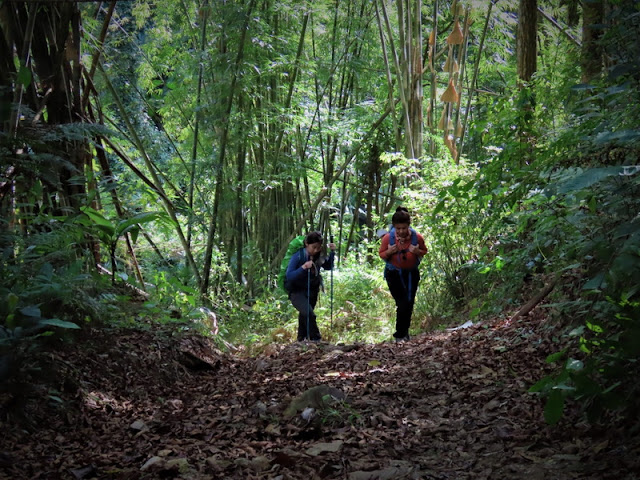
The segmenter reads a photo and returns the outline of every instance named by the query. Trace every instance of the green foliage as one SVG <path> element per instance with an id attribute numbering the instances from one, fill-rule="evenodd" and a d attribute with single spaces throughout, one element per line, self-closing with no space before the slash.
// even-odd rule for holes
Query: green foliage
<path id="1" fill-rule="evenodd" d="M 360 423 L 362 415 L 347 402 L 345 401 L 331 402 L 331 398 L 324 398 L 325 403 L 329 406 L 319 412 L 321 423 L 333 427 L 349 425 L 356 425 Z"/>
<path id="2" fill-rule="evenodd" d="M 324 290 L 320 295 L 315 311 L 318 318 L 318 324 L 324 339 L 333 343 L 376 342 L 388 340 L 392 335 L 395 319 L 395 305 L 389 293 L 383 278 L 382 271 L 383 266 L 381 262 L 373 268 L 364 266 L 342 268 L 334 272 L 333 319 L 331 313 L 331 272 L 323 272 Z M 296 339 L 297 327 L 297 312 L 291 305 L 286 295 L 279 290 L 268 291 L 263 297 L 253 299 L 250 306 L 245 302 L 236 302 L 241 298 L 239 289 L 234 294 L 216 304 L 216 311 L 228 333 L 227 339 L 232 343 L 242 343 L 252 352 L 259 352 L 268 343 L 287 343 Z"/>
<path id="3" fill-rule="evenodd" d="M 574 356 L 569 356 L 567 348 L 546 358 L 548 363 L 561 363 L 557 373 L 544 377 L 528 390 L 534 393 L 540 393 L 546 396 L 545 419 L 549 424 L 555 424 L 562 418 L 567 398 L 579 400 L 589 419 L 594 422 L 602 420 L 608 411 L 619 411 L 636 412 L 640 390 L 637 384 L 637 377 L 640 372 L 640 366 L 638 362 L 640 358 L 640 302 L 630 302 L 626 300 L 615 302 L 610 298 L 603 309 L 592 308 L 593 314 L 585 324 L 570 331 L 567 335 L 579 339 L 579 347 Z"/>
<path id="4" fill-rule="evenodd" d="M 559 318 L 572 318 L 575 347 L 551 358 L 560 371 L 535 388 L 549 397 L 544 415 L 551 423 L 559 421 L 568 398 L 603 407 L 631 401 L 630 381 L 621 372 L 634 370 L 637 357 L 640 248 L 638 164 L 639 134 L 637 9 L 627 1 L 609 12 L 601 42 L 610 70 L 582 85 L 576 47 L 556 27 L 539 26 L 539 71 L 527 88 L 516 88 L 513 5 L 496 3 L 487 36 L 472 99 L 462 161 L 455 166 L 438 135 L 427 139 L 429 155 L 409 160 L 393 152 L 404 127 L 390 117 L 377 124 L 390 96 L 371 4 L 317 2 L 301 10 L 297 1 L 266 2 L 253 12 L 244 31 L 246 4 L 216 1 L 204 9 L 196 2 L 136 2 L 119 8 L 119 28 L 109 31 L 100 55 L 126 110 L 120 111 L 97 75 L 93 83 L 102 96 L 93 105 L 121 133 L 115 140 L 136 165 L 143 163 L 120 114 L 126 115 L 188 232 L 196 263 L 201 264 L 210 231 L 215 231 L 209 300 L 222 334 L 236 343 L 288 342 L 296 331 L 296 314 L 284 294 L 273 291 L 268 260 L 296 218 L 307 217 L 308 227 L 326 228 L 326 205 L 358 207 L 366 196 L 376 225 L 365 225 L 334 277 L 333 310 L 329 293 L 329 272 L 317 311 L 325 340 L 349 342 L 389 339 L 393 327 L 394 305 L 382 277 L 382 265 L 368 231 L 388 225 L 387 212 L 400 202 L 413 212 L 413 226 L 425 236 L 429 252 L 421 265 L 422 279 L 414 315 L 414 330 L 433 328 L 461 316 L 486 317 L 512 311 L 549 278 L 561 278 L 548 310 Z M 78 325 L 100 313 L 103 284 L 92 272 L 86 234 L 98 239 L 108 251 L 115 276 L 119 239 L 129 233 L 135 241 L 143 224 L 168 258 L 161 262 L 155 252 L 136 245 L 151 296 L 137 317 L 126 313 L 118 321 L 134 322 L 141 317 L 207 331 L 207 317 L 190 271 L 184 265 L 184 249 L 159 213 L 142 213 L 117 221 L 108 193 L 117 186 L 121 204 L 152 211 L 159 197 L 105 149 L 115 180 L 99 178 L 104 212 L 85 207 L 75 220 L 46 216 L 63 170 L 72 186 L 89 184 L 59 146 L 114 133 L 77 123 L 43 129 L 22 128 L 0 142 L 3 172 L 15 166 L 20 173 L 6 183 L 25 180 L 20 197 L 0 197 L 0 207 L 15 201 L 16 221 L 28 224 L 23 238 L 12 238 L 3 245 L 0 318 L 5 339 Z M 85 16 L 85 42 L 98 37 L 103 12 Z M 347 159 L 342 191 L 325 183 Z M 18 61 L 15 82 L 26 87 L 37 81 Z M 332 196 L 314 212 L 304 211 L 319 191 Z M 486 11 L 473 8 L 472 39 L 478 32 Z M 36 120 L 36 113 L 22 108 L 25 126 Z M 467 54 L 474 59 L 478 46 L 471 40 Z M 305 37 L 300 39 L 303 18 L 309 19 Z M 376 133 L 360 143 L 375 123 Z M 188 320 L 171 317 L 175 308 Z M 298 44 L 305 49 L 297 59 Z"/>
<path id="5" fill-rule="evenodd" d="M 381 261 L 372 267 L 358 266 L 351 266 L 342 268 L 334 273 L 333 319 L 331 319 L 330 278 L 329 271 L 325 275 L 325 293 L 322 297 L 316 310 L 320 329 L 324 339 L 336 343 L 341 342 L 348 343 L 361 342 L 374 343 L 387 340 L 391 337 L 395 323 L 395 305 L 389 293 L 383 277 L 384 263 Z"/>
<path id="6" fill-rule="evenodd" d="M 127 219 L 110 221 L 100 213 L 89 206 L 81 207 L 81 211 L 87 217 L 81 217 L 76 220 L 78 224 L 89 228 L 107 248 L 110 254 L 112 273 L 112 282 L 115 283 L 115 279 L 117 267 L 116 258 L 116 250 L 118 241 L 123 235 L 130 234 L 132 238 L 132 244 L 136 242 L 142 224 L 160 220 L 167 220 L 167 215 L 163 212 L 146 212 L 137 214 Z"/>
<path id="7" fill-rule="evenodd" d="M 452 163 L 445 146 L 441 145 L 435 156 L 413 161 L 395 157 L 392 172 L 400 178 L 408 179 L 399 193 L 406 199 L 403 203 L 412 211 L 412 226 L 424 236 L 428 251 L 420 266 L 422 277 L 420 289 L 416 301 L 416 315 L 423 320 L 424 328 L 433 328 L 439 324 L 454 321 L 457 310 L 485 292 L 487 282 L 481 274 L 481 255 L 486 252 L 487 234 L 486 229 L 490 219 L 489 203 L 492 197 L 480 195 L 474 178 L 477 174 L 477 167 L 470 165 Z"/>
<path id="8" fill-rule="evenodd" d="M 19 385 L 25 381 L 26 369 L 35 369 L 31 354 L 45 342 L 55 347 L 63 341 L 73 340 L 73 333 L 88 323 L 103 320 L 106 310 L 99 298 L 99 292 L 104 286 L 98 277 L 86 273 L 88 262 L 82 247 L 82 230 L 64 218 L 43 217 L 31 224 L 29 235 L 14 235 L 6 229 L 0 237 L 1 256 L 0 261 L 0 364 L 0 384 Z"/>
<path id="9" fill-rule="evenodd" d="M 81 238 L 82 232 L 70 223 L 52 220 L 47 223 L 49 231 L 31 234 L 25 241 L 19 238 L 8 235 L 3 238 L 6 242 L 2 262 L 3 277 L 0 281 L 0 296 L 3 300 L 0 304 L 0 314 L 5 338 L 14 340 L 37 335 L 50 331 L 52 327 L 67 328 L 78 328 L 78 325 L 97 316 L 99 309 L 98 302 L 93 299 L 89 293 L 94 289 L 96 284 L 91 276 L 85 272 L 85 261 L 82 251 L 67 248 Z"/>
<path id="10" fill-rule="evenodd" d="M 547 260 L 547 269 L 554 262 L 581 274 L 581 289 L 573 294 L 583 301 L 576 303 L 558 304 L 564 314 L 583 321 L 585 325 L 572 330 L 572 336 L 578 338 L 579 352 L 584 358 L 580 361 L 570 357 L 557 374 L 546 377 L 533 387 L 532 391 L 541 392 L 547 395 L 547 420 L 554 424 L 561 417 L 563 406 L 561 398 L 570 397 L 580 400 L 592 420 L 600 418 L 606 409 L 628 408 L 636 403 L 637 387 L 632 379 L 636 376 L 640 351 L 637 346 L 640 339 L 640 312 L 636 298 L 640 288 L 640 225 L 635 214 L 639 207 L 640 167 L 621 167 L 572 168 L 560 170 L 552 176 L 555 181 L 546 188 L 548 209 L 555 215 L 531 212 L 536 218 L 535 222 L 528 218 L 533 238 L 544 240 L 539 248 Z"/>

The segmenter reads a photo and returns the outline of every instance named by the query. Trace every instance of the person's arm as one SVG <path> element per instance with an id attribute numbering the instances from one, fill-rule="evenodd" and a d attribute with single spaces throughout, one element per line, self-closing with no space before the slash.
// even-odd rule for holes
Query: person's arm
<path id="1" fill-rule="evenodd" d="M 304 268 L 305 260 L 304 256 L 300 254 L 300 251 L 293 254 L 289 262 L 286 273 L 286 281 L 290 286 L 294 285 L 303 279 L 306 275 L 306 271 Z"/>
<path id="2" fill-rule="evenodd" d="M 420 258 L 427 254 L 427 248 L 422 235 L 421 234 L 417 234 L 418 245 L 412 245 L 408 248 L 413 254 Z"/>
<path id="3" fill-rule="evenodd" d="M 398 248 L 396 244 L 389 246 L 389 234 L 385 234 L 382 238 L 381 244 L 379 250 L 379 254 L 380 258 L 386 261 L 390 261 L 393 254 L 398 252 Z"/>

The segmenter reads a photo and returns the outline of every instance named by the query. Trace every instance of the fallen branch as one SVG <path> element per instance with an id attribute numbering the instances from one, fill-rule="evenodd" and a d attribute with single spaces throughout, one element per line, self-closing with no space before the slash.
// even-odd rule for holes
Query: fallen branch
<path id="1" fill-rule="evenodd" d="M 507 323 L 509 323 L 515 320 L 520 317 L 525 316 L 539 304 L 554 288 L 558 281 L 558 277 L 557 277 L 533 298 L 528 302 L 509 319 Z"/>
<path id="2" fill-rule="evenodd" d="M 126 288 L 133 290 L 135 294 L 140 296 L 147 300 L 151 297 L 149 294 L 143 290 L 125 281 L 123 283 Z M 99 264 L 96 265 L 96 266 L 99 273 L 107 275 L 112 277 L 112 272 L 106 268 Z"/>

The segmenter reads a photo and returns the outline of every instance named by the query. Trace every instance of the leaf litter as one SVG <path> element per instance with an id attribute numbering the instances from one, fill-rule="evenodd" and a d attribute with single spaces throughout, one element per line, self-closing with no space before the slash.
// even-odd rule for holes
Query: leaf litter
<path id="1" fill-rule="evenodd" d="M 250 358 L 219 352 L 210 339 L 189 335 L 179 336 L 164 327 L 156 329 L 87 330 L 82 340 L 41 354 L 52 370 L 36 387 L 23 394 L 0 393 L 3 411 L 0 445 L 0 479 L 144 479 L 148 478 L 207 479 L 346 479 L 350 480 L 417 479 L 637 479 L 640 466 L 638 419 L 610 417 L 606 424 L 591 425 L 583 420 L 577 405 L 570 405 L 560 423 L 551 427 L 543 421 L 544 400 L 526 390 L 553 368 L 544 359 L 565 346 L 544 317 L 531 315 L 512 322 L 496 322 L 416 336 L 410 342 L 354 345 L 304 344 L 273 345 L 258 357 Z M 20 409 L 8 404 L 21 399 Z"/>

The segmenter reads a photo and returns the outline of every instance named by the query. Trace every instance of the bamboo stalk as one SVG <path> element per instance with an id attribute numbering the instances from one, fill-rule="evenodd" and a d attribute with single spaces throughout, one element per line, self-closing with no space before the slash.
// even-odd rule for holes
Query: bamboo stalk
<path id="1" fill-rule="evenodd" d="M 19 59 L 20 65 L 27 68 L 29 64 L 29 52 L 31 48 L 31 43 L 35 26 L 35 22 L 38 6 L 37 2 L 30 5 L 28 14 L 28 18 Z M 17 82 L 17 87 L 14 92 L 13 104 L 17 106 L 12 111 L 11 119 L 9 125 L 9 138 L 14 138 L 17 132 L 19 120 L 21 116 L 20 112 L 22 103 L 22 98 L 24 90 L 23 83 Z"/>
<path id="2" fill-rule="evenodd" d="M 96 69 L 101 55 L 104 43 L 108 30 L 109 24 L 113 15 L 117 1 L 118 0 L 113 0 L 110 5 L 104 20 L 100 34 L 98 38 L 98 44 L 92 58 L 92 62 L 88 76 L 91 81 L 94 78 Z M 86 89 L 83 95 L 82 104 L 83 107 L 87 105 L 90 89 Z"/>
<path id="3" fill-rule="evenodd" d="M 432 45 L 430 45 L 429 63 L 431 74 L 430 105 L 429 109 L 430 113 L 429 122 L 429 126 L 432 136 L 435 136 L 436 132 L 436 126 L 433 120 L 435 114 L 436 108 L 437 84 L 437 72 L 435 68 L 435 64 L 437 49 L 437 39 L 438 0 L 434 0 L 433 15 L 433 26 L 432 30 L 433 40 Z M 430 152 L 433 154 L 435 150 L 435 144 L 432 140 L 430 143 Z"/>
<path id="4" fill-rule="evenodd" d="M 538 10 L 546 20 L 548 20 L 551 24 L 553 26 L 557 29 L 568 39 L 577 46 L 582 47 L 582 42 L 578 39 L 577 39 L 572 35 L 554 19 L 554 18 L 544 11 L 542 7 L 538 6 Z"/>
<path id="5" fill-rule="evenodd" d="M 460 135 L 464 130 L 460 124 L 460 114 L 462 102 L 463 83 L 466 70 L 466 62 L 470 25 L 470 7 L 467 7 L 465 11 L 464 23 L 463 40 L 460 56 L 461 69 L 460 70 L 458 80 L 458 91 L 460 94 L 460 101 L 456 104 L 454 117 L 455 129 L 453 133 L 454 137 L 453 142 L 455 146 L 455 137 Z M 454 157 L 455 162 L 459 164 L 460 151 L 456 150 L 456 154 Z"/>
<path id="6" fill-rule="evenodd" d="M 345 160 L 314 199 L 311 205 L 311 211 L 315 211 L 320 203 L 325 197 L 328 190 L 339 178 L 343 173 L 351 162 L 355 159 L 359 152 L 366 142 L 380 126 L 393 109 L 389 106 L 372 125 L 370 129 L 365 133 L 356 146 L 350 153 Z M 302 227 L 307 219 L 307 215 L 302 215 L 297 222 L 294 229 L 283 244 L 278 253 L 274 258 L 271 264 L 271 269 L 276 268 L 283 257 L 290 242 L 296 234 L 295 232 L 300 231 Z"/>
<path id="7" fill-rule="evenodd" d="M 474 72 L 471 84 L 470 85 L 466 108 L 465 110 L 464 119 L 462 123 L 462 131 L 460 137 L 458 155 L 462 152 L 464 144 L 467 123 L 471 105 L 471 102 L 477 79 L 483 47 L 487 32 L 493 6 L 497 0 L 492 0 L 489 5 L 483 30 L 474 67 Z"/>
<path id="8" fill-rule="evenodd" d="M 216 176 L 216 187 L 214 195 L 214 203 L 209 225 L 204 259 L 202 280 L 199 283 L 201 296 L 205 299 L 209 286 L 210 274 L 213 251 L 213 245 L 216 229 L 219 205 L 222 194 L 222 189 L 224 178 L 224 165 L 229 129 L 229 123 L 227 120 L 222 131 L 222 137 L 220 141 L 220 152 L 218 160 L 218 172 Z M 247 32 L 249 28 L 249 23 L 255 4 L 255 0 L 251 0 L 245 15 L 245 19 L 241 33 L 236 57 L 234 70 L 231 81 L 225 114 L 225 118 L 228 120 L 231 114 L 240 67 L 241 62 L 244 54 L 244 49 Z"/>
<path id="9" fill-rule="evenodd" d="M 151 161 L 142 142 L 134 129 L 118 94 L 112 84 L 101 63 L 98 63 L 98 67 L 103 75 L 106 84 L 111 93 L 124 121 L 127 126 L 136 146 L 140 153 L 151 175 L 153 187 L 159 193 L 167 212 L 174 223 L 174 227 L 182 245 L 185 250 L 186 257 L 199 286 L 203 283 L 190 248 L 183 233 L 177 216 L 176 209 L 165 193 L 158 176 L 156 170 Z"/>
<path id="10" fill-rule="evenodd" d="M 385 66 L 385 73 L 387 78 L 388 90 L 388 95 L 389 105 L 394 104 L 393 93 L 393 82 L 391 68 L 387 52 L 387 47 L 378 8 L 378 3 L 375 1 L 376 14 L 382 50 L 383 58 Z M 400 149 L 401 143 L 399 136 L 399 128 L 397 118 L 394 111 L 392 111 L 391 116 L 394 130 L 396 137 L 396 148 Z"/>
<path id="11" fill-rule="evenodd" d="M 187 230 L 187 243 L 191 246 L 191 241 L 194 215 L 193 214 L 195 181 L 197 162 L 197 157 L 200 121 L 202 116 L 200 107 L 201 105 L 202 91 L 204 72 L 204 67 L 202 58 L 199 63 L 198 82 L 196 96 L 196 106 L 194 126 L 194 137 L 192 151 L 190 181 L 188 197 L 189 212 Z M 204 54 L 206 42 L 206 31 L 208 20 L 208 0 L 204 0 L 202 9 L 203 13 L 200 46 L 200 54 Z"/>
<path id="12" fill-rule="evenodd" d="M 380 4 L 384 19 L 388 37 L 391 48 L 392 56 L 396 70 L 396 76 L 398 80 L 398 88 L 403 108 L 403 117 L 405 125 L 405 129 L 408 139 L 405 143 L 409 147 L 410 151 L 408 153 L 411 158 L 415 158 L 413 147 L 412 131 L 409 116 L 409 107 L 406 95 L 406 86 L 402 76 L 402 72 L 397 53 L 393 40 L 391 27 L 384 0 L 381 0 Z"/>

